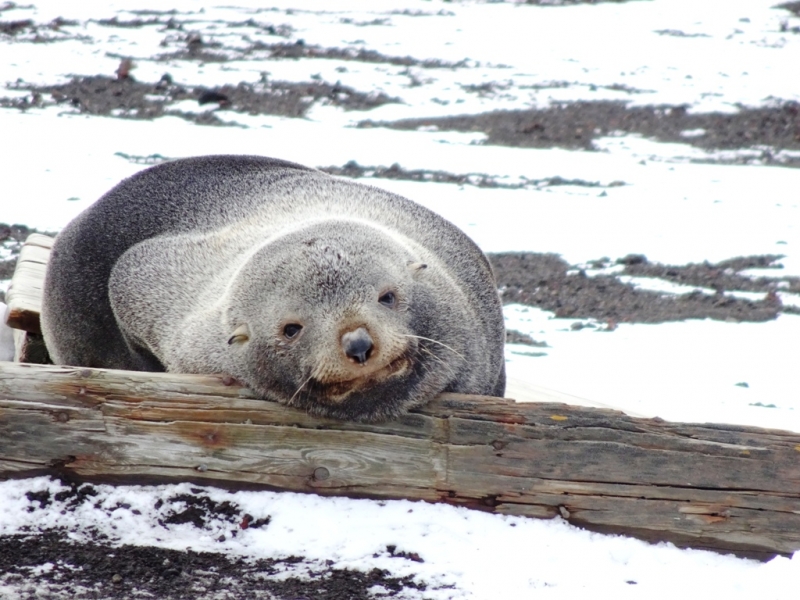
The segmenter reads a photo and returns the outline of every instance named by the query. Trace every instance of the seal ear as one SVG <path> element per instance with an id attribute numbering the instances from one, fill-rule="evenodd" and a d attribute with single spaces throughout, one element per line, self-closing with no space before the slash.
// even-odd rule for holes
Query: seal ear
<path id="1" fill-rule="evenodd" d="M 413 276 L 417 275 L 419 273 L 427 268 L 427 264 L 421 262 L 417 262 L 409 261 L 407 265 Z"/>
<path id="2" fill-rule="evenodd" d="M 249 328 L 247 324 L 243 324 L 236 328 L 229 339 L 227 343 L 231 345 L 235 343 L 242 343 L 248 341 L 250 337 L 250 333 Z"/>

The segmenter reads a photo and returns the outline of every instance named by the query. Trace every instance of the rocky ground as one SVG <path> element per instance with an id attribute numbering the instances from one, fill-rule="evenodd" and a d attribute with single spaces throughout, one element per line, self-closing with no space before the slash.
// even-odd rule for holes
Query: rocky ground
<path id="1" fill-rule="evenodd" d="M 146 546 L 115 545 L 101 535 L 89 533 L 90 540 L 76 543 L 73 535 L 55 529 L 44 534 L 0 536 L 0 597 L 5 598 L 3 585 L 15 586 L 21 598 L 66 598 L 83 600 L 106 598 L 156 598 L 160 600 L 196 599 L 223 600 L 264 598 L 286 600 L 359 600 L 378 597 L 392 597 L 405 590 L 425 590 L 427 586 L 408 577 L 399 578 L 384 570 L 373 569 L 369 572 L 333 568 L 329 565 L 310 563 L 302 557 L 253 560 L 221 553 L 182 551 Z M 247 528 L 268 527 L 270 520 L 268 515 L 255 518 L 230 502 L 214 502 L 198 488 L 191 494 L 177 495 L 162 503 L 163 526 L 189 524 L 201 535 L 210 520 L 229 522 L 228 532 L 220 536 L 219 542 Z M 78 511 L 83 504 L 92 503 L 97 491 L 89 484 L 71 484 L 68 490 L 52 496 L 48 493 L 28 494 L 28 510 L 33 512 L 55 500 L 65 503 L 66 511 Z M 407 559 L 409 555 L 390 546 L 385 551 L 388 556 Z"/>

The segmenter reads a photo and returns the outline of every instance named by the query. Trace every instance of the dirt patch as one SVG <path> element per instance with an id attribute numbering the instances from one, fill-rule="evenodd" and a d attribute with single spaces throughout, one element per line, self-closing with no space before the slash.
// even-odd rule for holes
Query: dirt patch
<path id="1" fill-rule="evenodd" d="M 456 68 L 470 66 L 476 63 L 465 59 L 455 62 L 438 59 L 418 59 L 408 56 L 393 56 L 363 48 L 326 47 L 307 43 L 302 39 L 270 43 L 260 40 L 250 41 L 250 36 L 245 35 L 243 39 L 250 42 L 242 46 L 234 46 L 224 43 L 225 36 L 217 36 L 187 29 L 188 21 L 182 21 L 179 15 L 172 13 L 160 13 L 154 16 L 127 20 L 115 18 L 94 21 L 103 26 L 129 28 L 151 26 L 161 27 L 167 34 L 160 44 L 164 47 L 175 49 L 152 58 L 161 62 L 179 60 L 207 62 L 226 62 L 231 60 L 310 59 L 325 59 L 385 64 L 408 67 L 433 68 Z M 281 38 L 289 38 L 295 32 L 290 25 L 258 22 L 254 18 L 240 22 L 219 24 L 226 29 L 249 28 L 261 33 Z M 390 18 L 380 18 L 362 22 L 356 22 L 348 18 L 341 18 L 341 22 L 362 26 L 388 26 Z"/>
<path id="2" fill-rule="evenodd" d="M 213 599 L 268 598 L 281 600 L 320 599 L 341 600 L 395 597 L 407 590 L 424 591 L 427 586 L 408 577 L 394 577 L 389 571 L 374 569 L 368 572 L 331 568 L 331 562 L 321 564 L 297 557 L 273 559 L 244 559 L 228 554 L 212 552 L 179 551 L 150 546 L 117 545 L 99 533 L 87 533 L 88 539 L 77 541 L 65 531 L 51 530 L 30 535 L 0 536 L 0 587 L 8 586 L 22 597 L 93 599 L 154 597 L 166 600 L 202 598 Z M 269 532 L 269 516 L 256 519 L 242 511 L 234 502 L 214 502 L 199 487 L 190 494 L 178 494 L 154 506 L 164 517 L 158 521 L 165 528 L 188 525 L 197 529 L 199 535 L 206 535 L 221 526 L 229 532 L 218 537 L 219 543 L 245 529 L 257 527 Z M 62 504 L 64 512 L 72 512 L 97 502 L 97 489 L 88 484 L 68 484 L 68 488 L 54 495 L 47 491 L 28 494 L 28 512 L 34 512 L 57 502 Z M 415 553 L 390 551 L 388 555 L 418 562 L 423 560 Z M 107 511 L 130 511 L 135 515 L 140 513 L 128 505 L 118 504 Z"/>
<path id="3" fill-rule="evenodd" d="M 399 57 L 386 55 L 373 50 L 349 48 L 327 48 L 311 45 L 306 45 L 302 39 L 292 43 L 286 43 L 264 46 L 264 49 L 268 50 L 271 58 L 318 58 L 377 63 L 382 63 L 400 66 L 428 68 L 453 68 L 466 67 L 470 65 L 470 61 L 464 60 L 456 62 L 449 62 L 438 59 L 420 60 L 409 56 Z M 372 21 L 370 25 L 383 24 Z"/>
<path id="4" fill-rule="evenodd" d="M 621 133 L 636 134 L 662 141 L 688 144 L 707 150 L 730 150 L 762 147 L 756 158 L 763 163 L 800 166 L 800 157 L 776 156 L 782 150 L 800 150 L 800 104 L 791 101 L 772 108 L 743 108 L 735 114 L 711 113 L 690 114 L 684 106 L 627 107 L 623 102 L 578 102 L 541 109 L 487 112 L 482 114 L 410 119 L 387 122 L 362 121 L 360 127 L 381 126 L 404 130 L 435 127 L 442 130 L 486 133 L 486 143 L 507 146 L 544 148 L 556 147 L 591 150 L 595 149 L 594 142 L 598 138 Z M 730 162 L 750 163 L 754 157 L 731 157 Z"/>
<path id="5" fill-rule="evenodd" d="M 71 21 L 60 18 L 56 18 L 48 23 L 37 23 L 30 19 L 0 21 L 0 36 L 12 37 L 17 41 L 36 43 L 43 43 L 79 39 L 89 39 L 70 32 L 65 28 L 79 25 L 76 21 Z M 7 4 L 0 6 L 0 15 L 3 10 L 8 10 L 16 6 Z"/>
<path id="6" fill-rule="evenodd" d="M 224 600 L 263 598 L 282 600 L 318 599 L 325 600 L 365 600 L 377 597 L 371 592 L 378 586 L 386 591 L 378 597 L 393 598 L 407 590 L 424 591 L 426 586 L 409 578 L 392 577 L 388 571 L 375 569 L 369 572 L 321 567 L 297 557 L 281 559 L 244 559 L 219 553 L 172 550 L 149 546 L 112 545 L 100 537 L 88 543 L 74 543 L 66 532 L 53 531 L 30 536 L 0 536 L 0 584 L 18 590 L 20 597 L 38 597 L 76 599 L 130 599 L 148 597 L 170 600 L 203 598 Z M 301 571 L 301 576 L 285 576 L 287 572 Z"/>
<path id="7" fill-rule="evenodd" d="M 598 89 L 605 89 L 615 91 L 621 91 L 630 95 L 635 94 L 647 93 L 647 91 L 622 84 L 597 85 L 591 84 L 578 84 L 567 81 L 550 81 L 536 84 L 524 85 L 516 85 L 511 81 L 506 81 L 502 82 L 487 82 L 479 84 L 465 84 L 460 86 L 466 93 L 476 94 L 481 97 L 499 97 L 507 93 L 510 89 L 525 90 L 535 90 L 537 91 L 579 87 L 584 88 L 588 91 L 594 91 Z"/>
<path id="8" fill-rule="evenodd" d="M 336 166 L 318 167 L 323 171 L 332 175 L 347 177 L 356 179 L 366 177 L 382 179 L 390 179 L 427 182 L 448 183 L 460 185 L 471 185 L 476 187 L 509 189 L 536 188 L 564 185 L 587 187 L 618 187 L 626 184 L 621 181 L 615 181 L 605 185 L 599 182 L 564 178 L 558 176 L 536 179 L 521 177 L 515 182 L 509 182 L 503 181 L 499 178 L 480 173 L 456 174 L 443 171 L 439 171 L 420 169 L 408 170 L 395 163 L 388 167 L 382 166 L 363 166 L 354 161 L 350 161 L 341 167 Z"/>
<path id="9" fill-rule="evenodd" d="M 783 257 L 779 255 L 767 255 L 739 257 L 712 264 L 708 262 L 690 264 L 682 266 L 674 266 L 650 263 L 643 257 L 634 255 L 621 259 L 625 267 L 623 274 L 627 275 L 660 278 L 677 284 L 710 288 L 719 292 L 732 291 L 775 292 L 779 290 L 794 293 L 800 293 L 800 277 L 779 277 L 780 268 L 776 263 Z M 748 269 L 774 269 L 775 277 L 752 277 L 739 274 Z"/>
<path id="10" fill-rule="evenodd" d="M 199 124 L 227 124 L 212 112 L 191 112 L 174 107 L 176 103 L 188 100 L 220 110 L 227 110 L 250 115 L 267 114 L 302 118 L 313 104 L 320 101 L 351 110 L 367 110 L 395 100 L 381 93 L 370 94 L 359 92 L 348 87 L 320 82 L 298 83 L 264 81 L 252 84 L 243 82 L 235 86 L 205 87 L 186 87 L 173 84 L 170 75 L 164 75 L 158 83 L 141 83 L 130 77 L 114 78 L 103 76 L 77 77 L 64 84 L 41 86 L 23 83 L 16 84 L 13 88 L 30 92 L 30 96 L 22 98 L 0 98 L 0 106 L 24 110 L 55 105 L 67 106 L 86 114 L 136 119 L 152 119 L 167 115 L 178 116 Z"/>
<path id="11" fill-rule="evenodd" d="M 516 344 L 525 345 L 542 348 L 548 347 L 547 342 L 538 341 L 527 334 L 514 330 L 506 329 L 506 344 Z"/>
<path id="12" fill-rule="evenodd" d="M 489 254 L 504 304 L 523 304 L 551 311 L 559 318 L 590 319 L 606 323 L 611 330 L 619 323 L 652 323 L 707 318 L 726 321 L 764 321 L 774 319 L 781 312 L 800 312 L 793 307 L 784 307 L 776 291 L 788 285 L 793 291 L 800 283 L 798 278 L 767 278 L 751 279 L 736 272 L 748 268 L 771 265 L 778 257 L 746 257 L 715 264 L 668 266 L 648 263 L 644 257 L 630 258 L 621 273 L 589 276 L 586 271 L 572 266 L 555 254 L 515 253 Z M 696 290 L 682 295 L 637 289 L 634 285 L 620 281 L 619 275 L 660 277 L 676 283 L 690 284 L 712 289 L 713 293 Z M 764 292 L 763 300 L 751 300 L 734 296 L 729 292 L 744 291 Z M 608 262 L 600 261 L 593 266 L 604 268 L 609 266 Z"/>
<path id="13" fill-rule="evenodd" d="M 160 45 L 173 50 L 154 56 L 152 60 L 163 62 L 181 60 L 210 63 L 237 60 L 306 59 L 324 59 L 386 64 L 398 66 L 428 68 L 456 68 L 472 66 L 477 63 L 465 59 L 455 62 L 438 59 L 418 59 L 408 56 L 393 56 L 362 48 L 325 47 L 306 43 L 302 38 L 294 41 L 269 43 L 259 40 L 240 46 L 227 45 L 222 41 L 224 37 L 217 38 L 184 28 L 184 24 L 173 14 L 168 19 L 157 17 L 122 20 L 115 18 L 95 21 L 102 26 L 130 28 L 158 26 L 168 33 Z M 227 28 L 238 28 L 247 27 L 268 35 L 284 38 L 290 37 L 294 32 L 291 26 L 283 24 L 262 23 L 250 19 L 243 22 L 221 24 Z M 388 19 L 377 19 L 367 22 L 354 24 L 362 26 L 388 25 Z"/>
<path id="14" fill-rule="evenodd" d="M 787 10 L 792 13 L 796 16 L 800 16 L 800 2 L 796 1 L 788 2 L 775 6 L 774 8 L 782 9 Z"/>

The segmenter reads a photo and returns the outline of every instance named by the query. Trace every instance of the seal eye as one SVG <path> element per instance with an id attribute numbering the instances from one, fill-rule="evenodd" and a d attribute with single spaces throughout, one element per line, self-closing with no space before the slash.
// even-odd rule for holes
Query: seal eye
<path id="1" fill-rule="evenodd" d="M 389 308 L 393 308 L 396 306 L 397 300 L 395 293 L 391 291 L 389 291 L 382 294 L 378 299 L 379 303 Z"/>
<path id="2" fill-rule="evenodd" d="M 292 339 L 296 337 L 302 329 L 302 325 L 295 323 L 291 323 L 284 326 L 283 331 L 284 336 L 288 339 Z"/>

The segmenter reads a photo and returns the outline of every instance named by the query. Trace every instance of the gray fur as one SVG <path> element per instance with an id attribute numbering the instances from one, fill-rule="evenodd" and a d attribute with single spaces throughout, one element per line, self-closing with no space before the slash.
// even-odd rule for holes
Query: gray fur
<path id="1" fill-rule="evenodd" d="M 246 156 L 210 156 L 174 161 L 145 170 L 120 183 L 67 226 L 56 239 L 46 277 L 42 316 L 44 337 L 55 363 L 120 369 L 229 374 L 262 396 L 325 416 L 358 420 L 379 420 L 395 416 L 443 391 L 503 396 L 505 384 L 503 318 L 493 276 L 486 257 L 464 233 L 434 213 L 402 197 L 279 160 Z M 341 349 L 344 342 L 358 348 L 358 364 Z M 303 328 L 289 339 L 298 324 Z"/>

